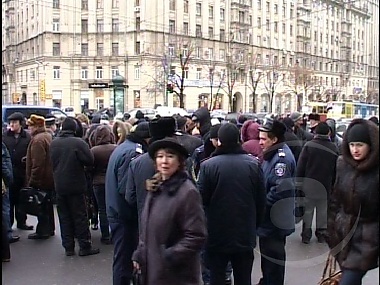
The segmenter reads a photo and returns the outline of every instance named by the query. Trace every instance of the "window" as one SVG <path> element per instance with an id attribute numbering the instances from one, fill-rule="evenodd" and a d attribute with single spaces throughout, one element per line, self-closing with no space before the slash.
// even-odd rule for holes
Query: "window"
<path id="1" fill-rule="evenodd" d="M 286 25 L 284 22 L 282 25 L 282 33 L 285 34 L 286 34 Z"/>
<path id="2" fill-rule="evenodd" d="M 175 6 L 176 6 L 175 0 L 169 0 L 169 10 L 171 11 L 175 11 L 176 10 Z"/>
<path id="3" fill-rule="evenodd" d="M 293 25 L 290 25 L 290 36 L 293 36 Z"/>
<path id="4" fill-rule="evenodd" d="M 53 79 L 60 79 L 60 66 L 53 66 Z"/>
<path id="5" fill-rule="evenodd" d="M 187 45 L 185 45 L 182 50 L 182 54 L 183 58 L 188 58 L 189 54 L 189 51 Z"/>
<path id="6" fill-rule="evenodd" d="M 35 80 L 35 71 L 36 70 L 32 69 L 30 71 L 30 80 Z"/>
<path id="7" fill-rule="evenodd" d="M 278 14 L 278 5 L 276 4 L 274 4 L 274 14 Z"/>
<path id="8" fill-rule="evenodd" d="M 97 66 L 96 69 L 96 79 L 102 79 L 103 77 L 103 68 L 101 66 Z"/>
<path id="9" fill-rule="evenodd" d="M 82 10 L 88 10 L 88 0 L 82 0 L 81 3 Z"/>
<path id="10" fill-rule="evenodd" d="M 209 8 L 209 19 L 213 19 L 214 17 L 214 7 L 210 5 Z"/>
<path id="11" fill-rule="evenodd" d="M 60 43 L 53 43 L 53 56 L 60 56 Z"/>
<path id="12" fill-rule="evenodd" d="M 186 22 L 184 22 L 183 25 L 183 33 L 186 35 L 190 34 L 189 33 L 189 24 Z"/>
<path id="13" fill-rule="evenodd" d="M 112 32 L 119 32 L 119 20 L 114 18 L 113 20 L 112 18 Z"/>
<path id="14" fill-rule="evenodd" d="M 59 32 L 59 19 L 53 19 L 53 32 Z"/>
<path id="15" fill-rule="evenodd" d="M 189 75 L 189 69 L 190 68 L 186 67 L 184 69 L 184 78 L 187 79 L 188 79 Z"/>
<path id="16" fill-rule="evenodd" d="M 60 4 L 59 1 L 60 0 L 53 0 L 53 8 L 55 9 L 59 9 L 59 5 L 60 7 L 59 3 Z"/>
<path id="17" fill-rule="evenodd" d="M 222 7 L 220 10 L 220 21 L 225 21 L 225 11 Z"/>
<path id="18" fill-rule="evenodd" d="M 225 37 L 225 31 L 226 30 L 222 29 L 220 31 L 220 41 L 223 42 L 226 40 Z"/>
<path id="19" fill-rule="evenodd" d="M 98 19 L 97 22 L 97 32 L 103 32 L 104 28 L 104 21 L 102 19 Z"/>
<path id="20" fill-rule="evenodd" d="M 211 39 L 215 38 L 214 37 L 214 31 L 213 27 L 209 27 L 208 30 L 210 40 Z"/>
<path id="21" fill-rule="evenodd" d="M 134 79 L 136 79 L 136 80 L 140 79 L 140 67 L 139 65 L 135 65 L 134 68 Z"/>
<path id="22" fill-rule="evenodd" d="M 270 31 L 270 22 L 268 18 L 266 21 L 266 31 Z"/>
<path id="23" fill-rule="evenodd" d="M 186 0 L 184 2 L 184 13 L 188 13 L 189 2 L 190 1 Z"/>
<path id="24" fill-rule="evenodd" d="M 175 21 L 173 20 L 169 20 L 169 32 L 170 34 L 174 34 L 175 32 Z"/>
<path id="25" fill-rule="evenodd" d="M 86 19 L 82 19 L 81 22 L 81 29 L 82 33 L 88 33 L 88 20 Z"/>
<path id="26" fill-rule="evenodd" d="M 270 2 L 266 2 L 266 12 L 269 13 L 270 11 Z"/>
<path id="27" fill-rule="evenodd" d="M 171 43 L 171 45 L 169 45 L 168 49 L 168 53 L 170 56 L 174 56 L 174 47 Z"/>
<path id="28" fill-rule="evenodd" d="M 262 8 L 262 1 L 261 0 L 257 0 L 257 4 L 258 10 L 261 10 Z"/>
<path id="29" fill-rule="evenodd" d="M 278 33 L 278 23 L 276 20 L 274 23 L 274 32 L 277 33 Z"/>
<path id="30" fill-rule="evenodd" d="M 225 60 L 225 50 L 224 49 L 220 49 L 219 54 L 219 59 L 223 61 Z"/>
<path id="31" fill-rule="evenodd" d="M 112 55 L 114 56 L 118 56 L 119 54 L 119 44 L 117 43 L 112 43 Z"/>
<path id="32" fill-rule="evenodd" d="M 202 30 L 201 25 L 196 25 L 196 37 L 202 37 Z"/>
<path id="33" fill-rule="evenodd" d="M 104 47 L 103 43 L 97 43 L 97 56 L 103 56 L 104 54 Z"/>
<path id="34" fill-rule="evenodd" d="M 261 21 L 262 21 L 261 17 L 258 17 L 257 20 L 257 27 L 260 28 L 261 28 Z"/>
<path id="35" fill-rule="evenodd" d="M 118 75 L 119 75 L 119 71 L 117 66 L 112 66 L 111 69 L 111 74 L 112 78 L 113 78 Z"/>
<path id="36" fill-rule="evenodd" d="M 196 3 L 196 14 L 197 16 L 201 16 L 201 12 L 202 8 L 201 3 Z"/>
<path id="37" fill-rule="evenodd" d="M 202 69 L 201 68 L 197 68 L 196 73 L 196 80 L 200 80 L 201 78 L 201 73 Z"/>
<path id="38" fill-rule="evenodd" d="M 282 6 L 282 17 L 284 17 L 285 19 L 286 15 L 286 6 Z"/>
<path id="39" fill-rule="evenodd" d="M 139 32 L 140 30 L 140 23 L 141 25 L 140 17 L 136 17 L 135 26 L 136 24 L 136 31 Z"/>
<path id="40" fill-rule="evenodd" d="M 87 66 L 83 66 L 82 68 L 81 66 L 81 79 L 88 79 L 88 68 Z"/>
<path id="41" fill-rule="evenodd" d="M 196 58 L 200 58 L 201 54 L 201 48 L 200 47 L 196 47 Z"/>
<path id="42" fill-rule="evenodd" d="M 208 48 L 207 52 L 208 58 L 209 60 L 213 59 L 213 48 Z"/>
<path id="43" fill-rule="evenodd" d="M 82 43 L 81 46 L 81 55 L 86 56 L 88 56 L 88 44 L 86 43 Z"/>
<path id="44" fill-rule="evenodd" d="M 103 0 L 97 0 L 97 9 L 102 9 L 103 7 Z"/>
<path id="45" fill-rule="evenodd" d="M 112 0 L 112 8 L 119 8 L 119 0 Z"/>
<path id="46" fill-rule="evenodd" d="M 292 9 L 290 9 L 290 18 L 292 19 L 294 15 L 294 10 Z"/>
<path id="47" fill-rule="evenodd" d="M 135 53 L 136 55 L 140 54 L 140 42 L 138 41 L 136 42 L 135 43 Z"/>

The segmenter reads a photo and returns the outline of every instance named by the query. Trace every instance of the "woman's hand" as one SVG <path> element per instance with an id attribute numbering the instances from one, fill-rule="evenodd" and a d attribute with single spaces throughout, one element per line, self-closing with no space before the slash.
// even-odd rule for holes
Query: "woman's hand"
<path id="1" fill-rule="evenodd" d="M 135 261 L 133 261 L 133 268 L 134 272 L 141 273 L 141 269 L 139 263 Z"/>

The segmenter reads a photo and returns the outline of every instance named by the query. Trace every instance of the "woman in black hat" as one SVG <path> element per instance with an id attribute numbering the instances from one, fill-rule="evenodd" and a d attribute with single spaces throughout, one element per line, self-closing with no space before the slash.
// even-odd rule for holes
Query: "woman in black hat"
<path id="1" fill-rule="evenodd" d="M 189 180 L 185 168 L 185 161 L 188 156 L 186 149 L 173 138 L 168 138 L 157 141 L 150 145 L 148 152 L 150 157 L 154 160 L 157 172 L 152 178 L 147 181 L 147 187 L 148 193 L 141 219 L 140 228 L 140 240 L 139 245 L 132 258 L 135 270 L 140 271 L 145 285 L 176 285 L 180 284 L 193 285 L 200 285 L 200 252 L 206 237 L 205 218 L 200 195 L 193 183 Z"/>
<path id="2" fill-rule="evenodd" d="M 379 211 L 380 207 L 379 198 L 379 129 L 375 124 L 363 119 L 356 119 L 351 122 L 344 136 L 342 146 L 342 156 L 338 157 L 335 184 L 333 188 L 329 205 L 328 226 L 328 232 L 327 241 L 332 253 L 336 258 L 343 272 L 339 285 L 361 285 L 363 277 L 367 271 L 378 267 L 379 253 Z"/>

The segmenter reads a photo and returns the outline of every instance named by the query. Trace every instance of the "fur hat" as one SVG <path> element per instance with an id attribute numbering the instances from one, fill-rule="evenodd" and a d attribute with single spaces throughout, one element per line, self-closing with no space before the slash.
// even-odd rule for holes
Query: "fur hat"
<path id="1" fill-rule="evenodd" d="M 155 157 L 155 155 L 158 150 L 163 149 L 171 149 L 178 153 L 180 155 L 186 158 L 189 156 L 188 152 L 185 147 L 184 147 L 180 144 L 176 138 L 166 138 L 164 139 L 155 141 L 150 145 L 148 151 L 149 155 L 153 160 Z"/>
<path id="2" fill-rule="evenodd" d="M 168 117 L 161 117 L 157 119 L 155 119 L 149 122 L 149 131 L 152 139 L 157 140 L 163 139 L 163 138 L 172 136 L 175 134 L 176 130 L 176 123 L 174 117 L 170 117 L 166 116 Z"/>
<path id="3" fill-rule="evenodd" d="M 28 120 L 27 121 L 27 125 L 30 126 L 41 127 L 45 127 L 45 118 L 41 116 L 33 114 L 32 114 Z"/>

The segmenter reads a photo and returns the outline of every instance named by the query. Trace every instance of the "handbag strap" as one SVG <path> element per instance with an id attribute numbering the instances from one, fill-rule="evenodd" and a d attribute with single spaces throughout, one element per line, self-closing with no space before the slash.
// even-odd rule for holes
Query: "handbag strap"
<path id="1" fill-rule="evenodd" d="M 333 257 L 331 253 L 330 252 L 327 258 L 326 263 L 324 268 L 323 273 L 321 280 L 325 279 L 327 277 L 326 274 L 328 270 L 329 276 L 331 276 L 334 272 L 335 274 L 336 268 L 336 261 L 334 257 Z"/>

